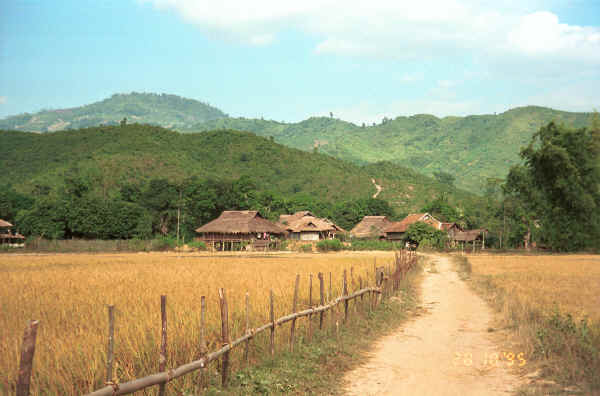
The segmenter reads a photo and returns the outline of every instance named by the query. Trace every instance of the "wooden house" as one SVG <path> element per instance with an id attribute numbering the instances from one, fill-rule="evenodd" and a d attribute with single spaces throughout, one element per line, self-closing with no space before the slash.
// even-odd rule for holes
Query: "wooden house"
<path id="1" fill-rule="evenodd" d="M 419 222 L 423 222 L 430 225 L 436 229 L 441 230 L 443 223 L 436 219 L 428 213 L 418 213 L 414 214 L 410 214 L 401 221 L 397 222 L 393 222 L 391 225 L 384 229 L 384 234 L 386 239 L 393 241 L 397 241 L 403 239 L 406 232 L 411 225 Z"/>
<path id="2" fill-rule="evenodd" d="M 474 251 L 478 245 L 483 249 L 485 249 L 485 237 L 488 231 L 487 229 L 475 229 L 473 230 L 469 230 L 458 232 L 454 235 L 453 239 L 454 243 L 460 245 L 463 250 L 468 249 L 468 244 L 471 243 L 471 250 Z"/>
<path id="3" fill-rule="evenodd" d="M 300 211 L 290 215 L 280 215 L 278 226 L 286 230 L 288 238 L 293 240 L 310 241 L 316 241 L 324 239 L 330 239 L 335 238 L 336 234 L 345 232 L 345 230 L 335 224 L 328 219 L 318 218 L 308 211 Z"/>
<path id="4" fill-rule="evenodd" d="M 441 229 L 447 232 L 449 241 L 453 241 L 456 234 L 463 231 L 462 227 L 456 223 L 452 222 L 451 223 L 447 222 L 443 222 L 441 226 Z"/>
<path id="5" fill-rule="evenodd" d="M 285 236 L 285 230 L 268 220 L 264 218 L 256 211 L 224 211 L 218 218 L 210 222 L 195 230 L 199 235 L 198 239 L 206 243 L 207 246 L 215 250 L 250 250 L 255 249 L 266 250 L 276 245 L 278 240 Z"/>
<path id="6" fill-rule="evenodd" d="M 12 224 L 4 220 L 0 219 L 0 246 L 19 247 L 24 247 L 25 237 L 17 232 L 12 233 L 11 229 L 13 226 Z"/>
<path id="7" fill-rule="evenodd" d="M 356 238 L 371 238 L 375 239 L 380 238 L 384 238 L 385 236 L 384 230 L 388 227 L 394 223 L 385 216 L 364 216 L 363 218 L 350 232 L 351 235 Z"/>

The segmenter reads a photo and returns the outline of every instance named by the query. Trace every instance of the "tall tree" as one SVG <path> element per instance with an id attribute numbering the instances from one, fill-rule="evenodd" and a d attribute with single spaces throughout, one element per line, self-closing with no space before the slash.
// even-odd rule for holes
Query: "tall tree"
<path id="1" fill-rule="evenodd" d="M 522 207 L 521 215 L 531 230 L 531 224 L 539 229 L 541 240 L 556 251 L 569 251 L 600 246 L 600 130 L 596 126 L 575 130 L 551 122 L 539 130 L 533 137 L 529 145 L 520 152 L 525 164 L 512 167 L 508 176 L 505 191 L 509 197 L 517 199 Z"/>

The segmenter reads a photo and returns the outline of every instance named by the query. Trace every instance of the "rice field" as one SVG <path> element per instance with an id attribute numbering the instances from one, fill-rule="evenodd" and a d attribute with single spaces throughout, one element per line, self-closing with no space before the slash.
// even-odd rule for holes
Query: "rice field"
<path id="1" fill-rule="evenodd" d="M 525 394 L 558 394 L 567 388 L 577 390 L 576 394 L 600 394 L 600 297 L 600 255 L 555 255 L 517 256 L 476 255 L 468 258 L 474 285 L 500 313 L 500 327 L 510 331 L 506 340 L 530 357 L 530 370 L 535 367 L 542 377 L 551 379 L 547 384 L 534 382 Z M 543 386 L 552 385 L 552 392 Z"/>
<path id="2" fill-rule="evenodd" d="M 473 273 L 487 277 L 499 288 L 509 295 L 518 297 L 523 304 L 546 313 L 550 313 L 556 309 L 563 313 L 571 313 L 576 320 L 586 317 L 596 322 L 600 321 L 600 255 L 546 255 L 528 256 L 508 255 L 504 256 L 496 255 L 481 255 L 469 257 Z"/>
<path id="3" fill-rule="evenodd" d="M 200 296 L 206 296 L 208 347 L 210 351 L 218 349 L 220 329 L 218 288 L 226 288 L 230 315 L 230 335 L 234 338 L 244 333 L 244 299 L 248 291 L 251 305 L 251 326 L 256 327 L 268 322 L 270 288 L 275 294 L 275 317 L 291 312 L 294 279 L 300 273 L 300 309 L 308 306 L 309 274 L 313 274 L 313 302 L 318 300 L 318 271 L 325 274 L 327 291 L 330 271 L 332 275 L 333 296 L 340 296 L 343 272 L 352 268 L 354 283 L 349 285 L 350 290 L 357 288 L 359 276 L 373 284 L 373 264 L 386 265 L 393 263 L 393 252 L 348 252 L 339 254 L 215 255 L 160 253 L 102 254 L 0 255 L 0 307 L 0 394 L 12 393 L 18 367 L 23 330 L 30 319 L 40 320 L 31 389 L 31 395 L 72 395 L 85 393 L 104 386 L 107 334 L 107 305 L 115 305 L 115 350 L 116 376 L 120 383 L 158 371 L 160 336 L 160 294 L 167 294 L 168 348 L 167 367 L 175 367 L 199 357 Z M 181 394 L 181 390 L 189 388 L 196 377 L 192 374 L 175 381 L 167 388 L 174 394 Z M 259 336 L 253 343 L 251 360 L 259 360 L 267 341 Z M 288 343 L 289 328 L 285 326 L 277 334 L 277 345 L 281 349 Z M 230 358 L 234 368 L 239 365 L 241 352 L 236 350 Z M 303 336 L 307 320 L 299 320 L 297 334 Z"/>

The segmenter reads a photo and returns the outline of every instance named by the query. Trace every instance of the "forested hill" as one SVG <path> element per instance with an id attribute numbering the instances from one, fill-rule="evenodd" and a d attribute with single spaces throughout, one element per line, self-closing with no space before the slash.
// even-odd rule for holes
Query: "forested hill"
<path id="1" fill-rule="evenodd" d="M 202 102 L 173 95 L 145 93 L 131 93 L 129 94 L 116 94 L 104 100 L 87 105 L 68 109 L 46 110 L 31 114 L 27 113 L 0 119 L 0 129 L 43 132 L 103 125 L 119 125 L 120 121 L 127 117 L 129 122 L 134 122 L 158 125 L 169 128 L 180 128 L 187 127 L 199 123 L 228 116 L 219 109 Z"/>
<path id="2" fill-rule="evenodd" d="M 357 163 L 372 163 L 380 161 L 391 161 L 431 175 L 440 170 L 454 174 L 457 186 L 473 191 L 482 191 L 487 178 L 504 178 L 510 166 L 519 162 L 519 152 L 521 147 L 529 143 L 533 134 L 542 126 L 553 120 L 571 127 L 580 127 L 589 125 L 591 113 L 575 113 L 559 111 L 542 107 L 529 106 L 512 109 L 501 114 L 440 118 L 430 115 L 417 115 L 383 120 L 379 125 L 359 126 L 333 118 L 316 117 L 297 123 L 282 123 L 257 119 L 227 118 L 213 120 L 196 125 L 188 130 L 197 131 L 231 128 L 250 131 L 262 136 L 273 136 L 276 142 L 304 150 L 312 150 L 317 146 L 320 152 Z"/>
<path id="3" fill-rule="evenodd" d="M 272 191 L 286 198 L 301 195 L 308 195 L 319 201 L 332 201 L 370 197 L 376 191 L 370 179 L 374 178 L 384 189 L 380 197 L 390 201 L 398 213 L 405 213 L 419 209 L 444 191 L 450 191 L 450 201 L 462 206 L 471 204 L 477 200 L 473 195 L 450 187 L 406 168 L 388 163 L 363 167 L 322 154 L 307 152 L 287 147 L 247 132 L 227 131 L 213 131 L 196 134 L 184 134 L 154 126 L 134 124 L 125 126 L 109 126 L 40 134 L 12 131 L 0 131 L 0 185 L 11 185 L 16 189 L 27 194 L 36 194 L 62 186 L 65 180 L 75 175 L 88 181 L 95 194 L 106 197 L 117 194 L 122 185 L 159 178 L 164 178 L 176 183 L 192 176 L 224 183 L 245 176 L 253 180 L 259 190 Z"/>

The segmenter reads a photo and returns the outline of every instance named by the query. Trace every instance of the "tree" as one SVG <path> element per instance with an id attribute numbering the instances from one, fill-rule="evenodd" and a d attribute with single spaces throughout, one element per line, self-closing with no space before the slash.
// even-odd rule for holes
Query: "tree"
<path id="1" fill-rule="evenodd" d="M 334 113 L 330 112 L 330 118 L 333 118 L 333 114 Z"/>
<path id="2" fill-rule="evenodd" d="M 523 210 L 523 222 L 538 227 L 541 241 L 556 251 L 571 251 L 600 246 L 600 129 L 594 126 L 590 128 L 572 129 L 551 122 L 534 134 L 529 145 L 520 151 L 525 164 L 512 167 L 509 173 L 505 187 L 505 193 L 511 198 L 516 199 Z"/>
<path id="3" fill-rule="evenodd" d="M 433 175 L 438 182 L 445 185 L 446 186 L 451 188 L 454 187 L 455 176 L 449 173 L 442 171 L 435 171 Z"/>
<path id="4" fill-rule="evenodd" d="M 417 222 L 410 225 L 406 231 L 405 240 L 415 242 L 419 245 L 423 245 L 438 248 L 444 248 L 447 240 L 447 235 L 444 231 L 435 229 L 433 226 L 423 222 Z"/>

